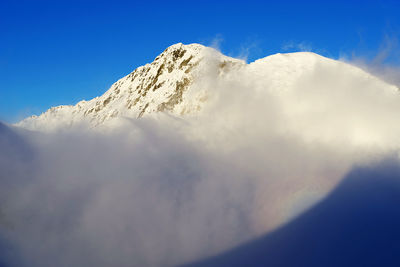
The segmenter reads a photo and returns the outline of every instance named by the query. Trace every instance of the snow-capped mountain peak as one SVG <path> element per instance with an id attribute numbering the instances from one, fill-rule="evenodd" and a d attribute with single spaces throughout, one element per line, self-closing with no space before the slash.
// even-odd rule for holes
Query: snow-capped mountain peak
<path id="1" fill-rule="evenodd" d="M 210 64 L 210 60 L 203 60 L 210 54 L 222 64 L 228 62 L 243 63 L 239 60 L 224 56 L 214 49 L 198 44 L 192 44 L 186 45 L 179 43 L 169 47 L 158 56 L 152 63 L 139 67 L 113 84 L 103 95 L 88 101 L 83 100 L 75 105 L 66 105 L 53 107 L 39 116 L 31 116 L 16 124 L 27 129 L 49 131 L 70 126 L 85 121 L 94 127 L 114 118 L 123 116 L 137 118 L 156 112 L 170 112 L 177 115 L 187 114 L 199 110 L 206 97 L 203 92 L 192 94 L 190 100 L 184 101 L 188 90 L 195 79 L 197 70 L 200 65 Z"/>

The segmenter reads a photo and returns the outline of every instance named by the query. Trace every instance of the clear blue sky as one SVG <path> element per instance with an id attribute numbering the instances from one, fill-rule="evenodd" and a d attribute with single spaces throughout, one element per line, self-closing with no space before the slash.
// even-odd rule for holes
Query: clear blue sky
<path id="1" fill-rule="evenodd" d="M 209 45 L 218 39 L 221 52 L 233 56 L 247 55 L 249 61 L 275 53 L 296 51 L 304 47 L 329 57 L 337 58 L 342 55 L 354 55 L 371 59 L 385 46 L 385 39 L 395 44 L 400 32 L 400 1 L 217 1 L 88 1 L 33 1 L 2 0 L 0 4 L 0 121 L 13 122 L 29 115 L 41 113 L 51 106 L 63 104 L 73 104 L 82 99 L 89 99 L 101 94 L 114 82 L 137 67 L 151 61 L 168 46 L 178 42 L 189 43 L 196 42 Z M 387 60 L 396 65 L 397 58 L 389 56 Z"/>

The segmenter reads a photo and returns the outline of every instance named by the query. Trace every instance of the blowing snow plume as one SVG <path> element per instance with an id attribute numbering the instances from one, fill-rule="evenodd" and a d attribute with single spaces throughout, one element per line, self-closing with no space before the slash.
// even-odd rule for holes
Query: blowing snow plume
<path id="1" fill-rule="evenodd" d="M 0 160 L 1 168 L 0 244 L 7 248 L 4 259 L 9 266 L 174 266 L 216 254 L 275 230 L 295 219 L 331 192 L 354 167 L 373 164 L 389 156 L 397 162 L 400 133 L 397 116 L 400 112 L 400 99 L 396 88 L 353 66 L 310 53 L 276 54 L 249 64 L 222 55 L 215 50 L 198 45 L 177 44 L 168 48 L 150 64 L 139 68 L 116 83 L 102 96 L 70 106 L 55 107 L 39 116 L 26 119 L 16 125 L 33 131 L 2 127 Z M 6 151 L 19 147 L 13 152 L 15 156 Z"/>

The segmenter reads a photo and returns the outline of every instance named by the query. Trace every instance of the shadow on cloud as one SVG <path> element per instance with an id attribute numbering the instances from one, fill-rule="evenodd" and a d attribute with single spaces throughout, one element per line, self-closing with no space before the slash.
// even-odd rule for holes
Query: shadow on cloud
<path id="1" fill-rule="evenodd" d="M 337 188 L 322 201 L 286 225 L 277 230 L 262 237 L 214 257 L 184 266 L 191 267 L 236 266 L 311 266 L 400 266 L 399 250 L 400 228 L 400 168 L 399 163 L 389 160 L 374 167 L 363 167 L 355 168 L 347 174 Z"/>

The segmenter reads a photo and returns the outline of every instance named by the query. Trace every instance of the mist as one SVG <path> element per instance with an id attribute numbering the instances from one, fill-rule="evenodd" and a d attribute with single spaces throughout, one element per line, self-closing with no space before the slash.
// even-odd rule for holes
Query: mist
<path id="1" fill-rule="evenodd" d="M 399 65 L 400 61 L 399 42 L 398 38 L 395 33 L 390 33 L 390 32 L 385 34 L 380 44 L 379 48 L 375 51 L 369 51 L 370 56 L 368 57 L 365 56 L 365 52 L 363 53 L 357 51 L 353 51 L 351 55 L 342 55 L 341 60 L 349 63 L 359 67 L 376 76 L 388 83 L 397 86 L 399 91 L 400 85 L 400 70 Z"/>
<path id="2" fill-rule="evenodd" d="M 395 87 L 344 63 L 326 59 L 320 61 L 316 54 L 309 57 L 316 62 L 310 70 L 298 73 L 296 69 L 259 73 L 254 67 L 263 63 L 268 70 L 268 61 L 259 61 L 221 73 L 212 53 L 206 58 L 209 68 L 198 72 L 190 93 L 206 93 L 208 100 L 201 112 L 183 118 L 161 113 L 139 119 L 121 118 L 110 128 L 91 129 L 83 125 L 52 133 L 29 132 L 13 127 L 0 126 L 0 242 L 5 244 L 3 260 L 7 266 L 174 266 L 216 254 L 270 232 L 288 223 L 328 195 L 354 167 L 372 165 L 389 155 L 397 160 L 400 141 L 400 126 L 397 121 L 400 110 L 400 99 Z M 295 60 L 282 54 L 282 60 Z"/>

